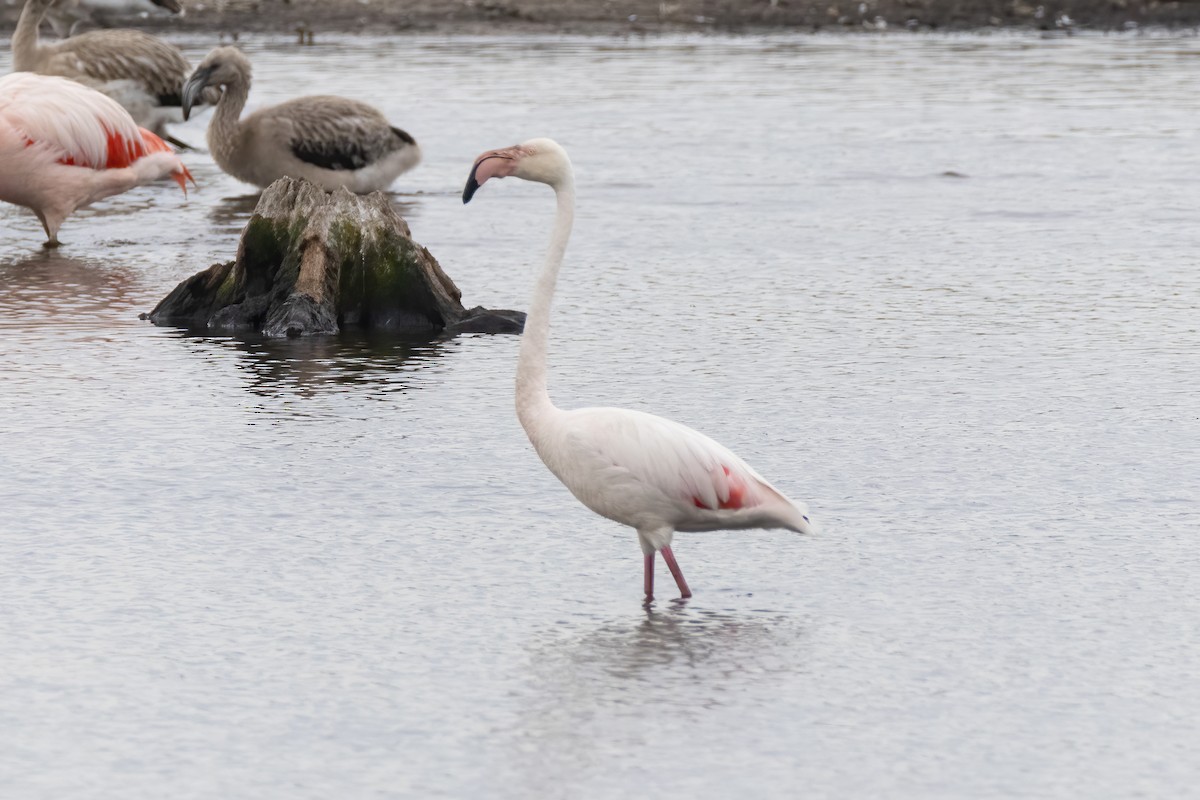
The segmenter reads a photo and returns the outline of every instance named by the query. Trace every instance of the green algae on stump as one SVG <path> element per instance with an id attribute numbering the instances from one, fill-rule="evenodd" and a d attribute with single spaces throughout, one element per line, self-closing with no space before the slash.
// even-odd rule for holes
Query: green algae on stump
<path id="1" fill-rule="evenodd" d="M 342 189 L 331 194 L 306 181 L 284 177 L 265 190 L 242 234 L 236 261 L 216 265 L 180 283 L 148 316 L 154 324 L 196 327 L 219 331 L 257 331 L 269 336 L 290 336 L 337 332 L 343 325 L 411 333 L 468 332 L 520 332 L 525 315 L 519 312 L 463 308 L 460 291 L 428 250 L 412 240 L 408 226 L 380 191 L 362 197 Z"/>

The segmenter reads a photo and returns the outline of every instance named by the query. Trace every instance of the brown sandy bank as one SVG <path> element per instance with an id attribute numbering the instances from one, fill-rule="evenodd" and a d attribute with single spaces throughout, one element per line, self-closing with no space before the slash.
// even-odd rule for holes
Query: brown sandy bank
<path id="1" fill-rule="evenodd" d="M 303 0 L 185 0 L 186 16 L 131 16 L 119 22 L 143 27 L 195 32 L 252 33 L 289 32 L 304 29 L 319 33 L 425 31 L 469 34 L 518 32 L 577 33 L 602 35 L 690 31 L 759 32 L 766 30 L 828 31 L 925 30 L 965 30 L 1003 27 L 1036 30 L 1070 30 L 1077 27 L 1104 30 L 1127 30 L 1150 26 L 1185 28 L 1200 25 L 1200 2 L 1160 2 L 1156 0 L 662 0 L 654 3 L 641 0 Z M 0 26 L 11 31 L 24 0 L 1 0 Z"/>

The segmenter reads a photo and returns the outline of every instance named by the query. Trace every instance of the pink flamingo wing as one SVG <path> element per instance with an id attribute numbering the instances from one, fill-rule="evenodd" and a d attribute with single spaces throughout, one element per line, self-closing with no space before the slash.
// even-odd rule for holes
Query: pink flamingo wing
<path id="1" fill-rule="evenodd" d="M 622 409 L 594 409 L 590 427 L 601 425 L 604 432 L 595 440 L 606 457 L 641 481 L 651 484 L 664 494 L 682 504 L 709 510 L 734 510 L 757 507 L 778 493 L 741 459 L 720 444 L 690 428 L 660 417 Z"/>
<path id="2" fill-rule="evenodd" d="M 128 113 L 112 99 L 92 89 L 62 78 L 24 73 L 13 73 L 0 79 L 0 113 L 11 127 L 21 133 L 29 146 L 42 146 L 57 154 L 59 163 L 99 169 L 126 167 L 147 152 L 140 131 Z"/>

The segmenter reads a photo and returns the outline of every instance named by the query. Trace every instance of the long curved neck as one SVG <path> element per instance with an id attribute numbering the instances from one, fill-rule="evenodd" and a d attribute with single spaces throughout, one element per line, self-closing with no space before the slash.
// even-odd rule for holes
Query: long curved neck
<path id="1" fill-rule="evenodd" d="M 29 71 L 35 67 L 39 48 L 39 28 L 43 18 L 53 0 L 28 0 L 21 13 L 11 41 L 14 69 L 18 71 Z"/>
<path id="2" fill-rule="evenodd" d="M 238 138 L 240 131 L 240 117 L 248 98 L 249 90 L 249 82 L 240 80 L 226 84 L 218 101 L 208 128 L 207 137 L 211 153 L 218 164 L 227 169 L 238 150 Z"/>
<path id="3" fill-rule="evenodd" d="M 519 419 L 528 434 L 538 419 L 538 413 L 553 408 L 546 386 L 546 366 L 550 310 L 557 280 L 573 225 L 575 198 L 574 178 L 569 172 L 554 186 L 557 202 L 556 218 L 550 244 L 527 315 L 520 347 L 516 380 L 516 406 Z"/>

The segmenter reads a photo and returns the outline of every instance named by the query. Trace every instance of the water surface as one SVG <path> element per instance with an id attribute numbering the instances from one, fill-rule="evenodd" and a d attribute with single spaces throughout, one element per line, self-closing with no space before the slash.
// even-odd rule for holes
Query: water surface
<path id="1" fill-rule="evenodd" d="M 540 464 L 511 413 L 516 337 L 466 336 L 438 343 L 359 335 L 266 342 L 155 328 L 137 319 L 182 278 L 232 254 L 255 191 L 221 174 L 204 152 L 186 157 L 201 186 L 185 201 L 171 184 L 143 188 L 73 216 L 50 255 L 32 214 L 0 206 L 0 787 L 8 798 L 631 797 L 1169 797 L 1196 783 L 1200 449 L 1198 306 L 1200 47 L 1192 37 L 920 37 L 333 39 L 302 49 L 284 37 L 243 41 L 256 64 L 252 106 L 315 91 L 369 99 L 423 143 L 426 162 L 394 185 L 396 203 L 472 304 L 524 308 L 554 209 L 546 189 L 513 181 L 487 185 L 465 209 L 458 194 L 477 152 L 548 134 L 570 148 L 579 178 L 579 216 L 555 309 L 550 388 L 560 405 L 614 404 L 661 413 L 714 435 L 811 508 L 823 532 L 810 540 L 779 532 L 681 535 L 675 549 L 697 595 L 687 604 L 663 599 L 641 608 L 641 554 L 632 533 L 584 511 Z M 202 143 L 206 114 L 174 132 Z M 215 41 L 181 41 L 197 60 Z"/>

